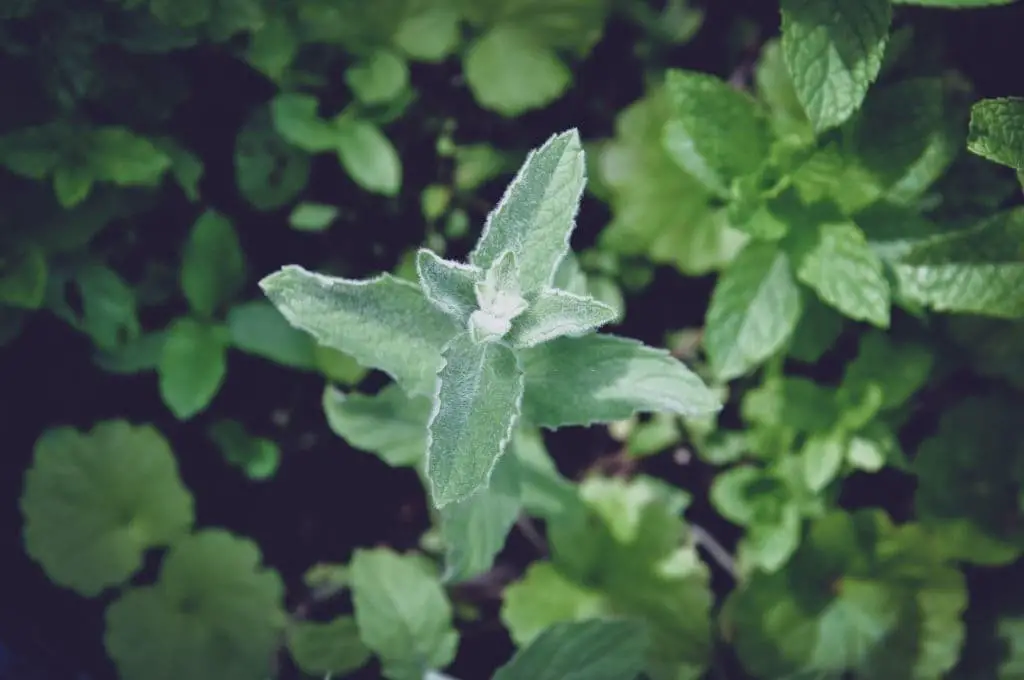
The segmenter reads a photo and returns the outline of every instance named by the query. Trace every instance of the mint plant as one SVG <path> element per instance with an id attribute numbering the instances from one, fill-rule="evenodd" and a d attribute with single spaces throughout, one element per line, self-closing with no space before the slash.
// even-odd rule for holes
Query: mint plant
<path id="1" fill-rule="evenodd" d="M 319 342 L 349 354 L 365 366 L 386 371 L 408 394 L 429 396 L 433 407 L 427 423 L 426 473 L 435 507 L 442 508 L 485 489 L 521 418 L 532 424 L 550 428 L 622 419 L 637 411 L 665 411 L 691 416 L 709 415 L 721 407 L 716 397 L 692 371 L 666 353 L 626 339 L 592 333 L 616 316 L 611 308 L 593 298 L 554 287 L 555 276 L 566 255 L 585 180 L 584 156 L 577 131 L 571 130 L 554 136 L 530 153 L 486 223 L 467 264 L 445 260 L 424 248 L 417 255 L 418 287 L 385 274 L 370 280 L 355 281 L 313 273 L 293 264 L 259 282 L 266 295 L 293 325 L 312 334 Z"/>

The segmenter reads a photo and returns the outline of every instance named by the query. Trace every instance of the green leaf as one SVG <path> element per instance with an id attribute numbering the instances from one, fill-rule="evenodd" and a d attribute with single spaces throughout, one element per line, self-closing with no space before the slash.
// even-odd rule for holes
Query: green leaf
<path id="1" fill-rule="evenodd" d="M 399 24 L 394 36 L 394 44 L 406 54 L 415 59 L 431 62 L 441 61 L 454 50 L 460 38 L 460 24 L 461 18 L 456 7 L 436 6 L 425 6 L 421 12 L 407 17 Z"/>
<path id="2" fill-rule="evenodd" d="M 198 680 L 251 680 L 270 676 L 273 656 L 279 645 L 286 618 L 283 608 L 284 586 L 278 573 L 261 565 L 261 554 L 255 543 L 219 529 L 207 529 L 176 541 L 164 559 L 156 585 L 130 588 L 106 609 L 105 648 L 124 680 L 142 680 L 155 677 L 189 677 Z"/>
<path id="3" fill-rule="evenodd" d="M 940 312 L 969 313 L 1008 318 L 1024 317 L 1024 259 L 1020 244 L 1024 241 L 1024 209 L 1016 208 L 999 213 L 969 228 L 947 233 L 922 242 L 901 258 L 894 266 L 901 296 Z"/>
<path id="4" fill-rule="evenodd" d="M 713 209 L 709 204 L 709 194 L 702 183 L 685 171 L 670 157 L 663 144 L 663 130 L 671 112 L 664 88 L 658 88 L 623 110 L 616 119 L 616 137 L 602 145 L 596 156 L 598 178 L 607 189 L 613 214 L 611 223 L 600 233 L 599 244 L 603 250 L 627 256 L 644 256 L 653 263 L 673 266 L 685 275 L 697 276 L 718 270 L 730 261 L 746 242 L 747 236 L 730 225 L 725 208 Z"/>
<path id="5" fill-rule="evenodd" d="M 31 466 L 26 473 L 20 507 L 24 520 L 24 538 L 27 555 L 40 564 L 51 582 L 93 598 L 109 587 L 126 582 L 142 565 L 145 550 L 171 544 L 191 531 L 194 514 L 192 497 L 179 477 L 176 459 L 166 440 L 156 429 L 116 420 L 99 422 L 86 434 L 64 426 L 46 431 L 36 442 Z"/>
<path id="6" fill-rule="evenodd" d="M 832 482 L 838 475 L 850 443 L 841 432 L 831 432 L 829 433 L 816 433 L 808 437 L 800 451 L 803 466 L 804 478 L 809 488 L 815 492 L 820 492 Z"/>
<path id="7" fill-rule="evenodd" d="M 480 489 L 470 497 L 444 506 L 439 512 L 441 533 L 445 546 L 445 572 L 442 578 L 447 582 L 464 581 L 485 572 L 491 568 L 495 557 L 505 545 L 506 539 L 521 510 L 519 476 L 519 464 L 514 455 L 503 455 L 496 465 L 488 487 Z"/>
<path id="8" fill-rule="evenodd" d="M 198 314 L 209 317 L 221 306 L 231 301 L 240 291 L 245 281 L 246 270 L 244 254 L 233 226 L 227 218 L 214 210 L 207 210 L 196 221 L 185 244 L 181 267 L 181 288 L 193 311 Z"/>
<path id="9" fill-rule="evenodd" d="M 577 338 L 558 338 L 519 353 L 527 379 L 523 405 L 524 417 L 533 425 L 554 429 L 570 425 L 587 425 L 626 419 L 637 412 L 668 412 L 690 417 L 704 416 L 717 412 L 721 407 L 720 401 L 698 376 L 664 350 L 648 347 L 634 340 L 603 334 L 592 334 Z"/>
<path id="10" fill-rule="evenodd" d="M 819 133 L 842 124 L 860 107 L 869 87 L 878 76 L 887 42 L 892 15 L 890 0 L 837 0 L 833 3 L 816 0 L 781 0 L 782 20 L 782 50 L 797 95 L 815 129 Z"/>
<path id="11" fill-rule="evenodd" d="M 428 249 L 422 248 L 417 251 L 416 268 L 422 291 L 428 300 L 437 308 L 451 317 L 461 326 L 468 324 L 470 316 L 477 308 L 476 284 L 483 280 L 484 274 L 479 268 L 443 259 Z"/>
<path id="12" fill-rule="evenodd" d="M 339 209 L 333 205 L 310 202 L 304 202 L 297 205 L 289 215 L 289 223 L 292 228 L 298 231 L 311 232 L 321 232 L 329 228 L 338 215 Z"/>
<path id="13" fill-rule="evenodd" d="M 846 367 L 841 390 L 856 394 L 868 389 L 868 385 L 877 385 L 881 390 L 883 398 L 880 408 L 885 410 L 898 408 L 908 402 L 930 377 L 936 359 L 931 348 L 926 345 L 908 342 L 900 342 L 879 331 L 873 331 L 861 337 L 857 356 Z"/>
<path id="14" fill-rule="evenodd" d="M 227 315 L 227 326 L 232 346 L 247 353 L 265 358 L 283 365 L 300 369 L 311 369 L 315 366 L 314 343 L 310 336 L 292 326 L 284 316 L 269 302 L 260 299 L 232 306 Z"/>
<path id="15" fill-rule="evenodd" d="M 495 673 L 494 680 L 569 680 L 573 678 L 584 678 L 596 680 L 635 680 L 644 667 L 649 640 L 645 626 L 637 621 L 619 620 L 594 620 L 588 621 L 556 624 L 548 629 L 515 655 L 512 660 Z"/>
<path id="16" fill-rule="evenodd" d="M 561 96 L 571 83 L 572 75 L 569 69 L 552 50 L 542 44 L 528 31 L 515 26 L 498 26 L 488 31 L 470 45 L 464 57 L 463 69 L 467 83 L 480 105 L 507 117 L 519 116 L 527 111 L 545 106 Z"/>
<path id="17" fill-rule="evenodd" d="M 788 352 L 789 356 L 806 363 L 815 363 L 834 346 L 843 329 L 843 317 L 832 308 L 822 303 L 816 295 L 808 291 L 802 297 L 802 314 L 792 337 Z"/>
<path id="18" fill-rule="evenodd" d="M 678 70 L 669 70 L 666 75 L 666 87 L 671 107 L 671 116 L 664 130 L 664 146 L 675 161 L 712 191 L 722 196 L 728 196 L 731 180 L 756 172 L 768 157 L 772 139 L 767 120 L 753 98 L 712 75 Z"/>
<path id="19" fill-rule="evenodd" d="M 209 438 L 217 445 L 226 461 L 242 470 L 252 480 L 262 480 L 272 477 L 276 472 L 280 463 L 280 450 L 277 444 L 271 440 L 250 435 L 240 422 L 229 420 L 220 420 L 213 423 L 207 430 Z"/>
<path id="20" fill-rule="evenodd" d="M 363 642 L 380 658 L 384 677 L 390 680 L 423 680 L 426 671 L 446 667 L 454 658 L 459 638 L 452 625 L 452 608 L 439 581 L 423 569 L 416 557 L 400 555 L 388 549 L 356 549 L 350 564 L 350 576 L 355 615 Z"/>
<path id="21" fill-rule="evenodd" d="M 596 618 L 608 613 L 609 608 L 605 596 L 598 591 L 579 585 L 560 573 L 552 563 L 538 560 L 528 567 L 522 579 L 507 586 L 504 591 L 501 618 L 514 642 L 520 646 L 526 645 L 552 624 L 568 621 L 578 621 Z"/>
<path id="22" fill-rule="evenodd" d="M 907 205 L 922 195 L 947 169 L 964 144 L 959 112 L 946 104 L 946 84 L 939 77 L 925 78 L 918 77 L 876 87 L 867 97 L 855 127 L 853 136 L 857 157 L 891 199 Z"/>
<path id="23" fill-rule="evenodd" d="M 442 364 L 441 351 L 458 330 L 451 319 L 427 301 L 417 286 L 385 274 L 366 280 L 350 280 L 313 273 L 292 264 L 264 278 L 260 283 L 262 290 L 292 325 L 309 333 L 319 342 L 350 355 L 362 365 L 384 371 L 411 394 L 434 395 L 437 372 Z"/>
<path id="24" fill-rule="evenodd" d="M 801 294 L 793 275 L 788 257 L 773 244 L 753 242 L 744 248 L 719 279 L 713 292 L 706 318 L 704 344 L 714 374 L 722 381 L 739 377 L 778 352 L 792 335 L 801 314 Z"/>
<path id="25" fill-rule="evenodd" d="M 160 394 L 164 402 L 179 420 L 187 420 L 206 408 L 220 389 L 226 373 L 226 354 L 227 346 L 221 330 L 189 318 L 179 318 L 169 327 L 158 366 Z"/>
<path id="26" fill-rule="evenodd" d="M 814 290 L 822 300 L 852 319 L 869 322 L 881 328 L 888 328 L 890 320 L 891 292 L 881 259 L 869 245 L 860 229 L 852 223 L 827 223 L 819 226 L 816 243 L 800 258 L 796 277 Z"/>
<path id="27" fill-rule="evenodd" d="M 95 364 L 102 369 L 109 372 L 121 374 L 131 374 L 145 371 L 156 370 L 163 348 L 166 336 L 165 330 L 141 335 L 115 348 L 107 349 L 101 349 L 94 354 L 93 359 Z"/>
<path id="28" fill-rule="evenodd" d="M 255 208 L 263 211 L 275 209 L 294 199 L 306 185 L 310 171 L 310 160 L 308 155 L 286 142 L 273 128 L 269 107 L 260 107 L 254 111 L 240 130 L 236 139 L 234 161 L 236 182 L 243 197 Z"/>
<path id="29" fill-rule="evenodd" d="M 48 268 L 45 255 L 40 248 L 29 247 L 24 251 L 10 254 L 3 258 L 0 268 L 0 303 L 27 309 L 39 309 L 45 300 L 48 276 Z"/>
<path id="30" fill-rule="evenodd" d="M 499 203 L 489 214 L 479 239 L 469 257 L 471 263 L 486 271 L 506 252 L 512 251 L 520 267 L 520 288 L 524 296 L 538 292 L 550 285 L 559 264 L 569 251 L 569 242 L 585 183 L 585 160 L 578 132 L 572 129 L 551 137 L 540 147 L 530 152 Z"/>
<path id="31" fill-rule="evenodd" d="M 409 73 L 407 64 L 402 57 L 389 50 L 377 50 L 361 61 L 345 70 L 345 80 L 359 101 L 368 105 L 384 104 L 397 98 L 409 86 Z"/>
<path id="32" fill-rule="evenodd" d="M 266 75 L 272 80 L 281 82 L 299 52 L 300 42 L 295 29 L 289 20 L 283 17 L 271 16 L 261 27 L 251 33 L 245 59 L 249 64 Z"/>
<path id="33" fill-rule="evenodd" d="M 454 337 L 444 351 L 444 363 L 439 372 L 434 408 L 429 422 L 426 472 L 435 506 L 441 508 L 449 503 L 466 499 L 478 490 L 487 486 L 496 463 L 505 451 L 520 413 L 524 387 L 523 371 L 515 354 L 506 346 L 494 342 L 476 343 L 468 332 Z"/>
<path id="34" fill-rule="evenodd" d="M 323 394 L 322 403 L 328 423 L 332 430 L 355 448 L 374 453 L 392 467 L 418 467 L 424 462 L 426 454 L 427 423 L 432 409 L 431 401 L 423 397 L 410 398 L 394 383 L 372 396 L 355 393 L 346 394 L 328 385 Z"/>
<path id="35" fill-rule="evenodd" d="M 353 180 L 364 189 L 390 197 L 396 196 L 401 189 L 402 177 L 402 165 L 396 149 L 378 127 L 366 121 L 344 117 L 336 122 L 338 136 L 336 145 L 338 156 L 342 165 Z"/>
<path id="36" fill-rule="evenodd" d="M 967 144 L 970 151 L 985 158 L 1019 170 L 1024 170 L 1024 97 L 1008 97 L 982 100 L 972 105 Z"/>
<path id="37" fill-rule="evenodd" d="M 530 348 L 562 336 L 576 336 L 591 332 L 617 318 L 617 312 L 611 307 L 588 296 L 581 296 L 555 289 L 549 289 L 541 292 L 539 296 L 532 301 L 524 312 L 513 320 L 508 340 L 515 349 Z"/>
<path id="38" fill-rule="evenodd" d="M 320 117 L 318 112 L 319 102 L 314 95 L 286 92 L 278 95 L 271 101 L 270 110 L 274 127 L 285 140 L 307 152 L 316 153 L 335 149 L 339 145 L 340 133 L 336 126 Z"/>
<path id="39" fill-rule="evenodd" d="M 329 622 L 297 621 L 288 629 L 287 644 L 289 652 L 302 672 L 309 675 L 345 675 L 364 665 L 369 659 L 371 652 L 360 639 L 358 627 L 354 618 L 350 616 L 341 616 Z"/>
<path id="40" fill-rule="evenodd" d="M 75 324 L 90 336 L 96 346 L 102 349 L 114 349 L 138 336 L 140 332 L 136 295 L 130 286 L 110 267 L 94 262 L 88 262 L 75 271 L 75 282 L 78 286 L 82 302 L 82 317 Z"/>
<path id="41" fill-rule="evenodd" d="M 146 186 L 155 186 L 171 166 L 171 158 L 149 140 L 121 127 L 105 127 L 93 131 L 90 137 L 88 162 L 92 177 L 98 181 L 106 181 L 125 186 L 139 185 Z"/>
<path id="42" fill-rule="evenodd" d="M 65 208 L 71 208 L 83 202 L 89 195 L 93 187 L 94 179 L 91 169 L 84 165 L 62 165 L 55 169 L 53 177 L 54 191 L 60 205 Z"/>

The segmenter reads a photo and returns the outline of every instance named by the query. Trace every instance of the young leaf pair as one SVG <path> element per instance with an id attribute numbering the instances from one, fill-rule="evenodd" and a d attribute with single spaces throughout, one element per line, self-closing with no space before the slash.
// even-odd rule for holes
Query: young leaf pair
<path id="1" fill-rule="evenodd" d="M 569 241 L 585 183 L 584 154 L 577 131 L 571 130 L 551 137 L 543 146 L 531 152 L 488 219 L 467 264 L 448 261 L 423 248 L 417 256 L 418 287 L 387 274 L 356 281 L 321 275 L 291 264 L 262 280 L 261 288 L 292 324 L 367 366 L 387 372 L 407 393 L 428 395 L 434 403 L 428 425 L 426 471 L 436 507 L 466 499 L 486 485 L 520 418 L 536 426 L 552 428 L 623 419 L 638 411 L 664 411 L 694 416 L 716 412 L 721 404 L 699 378 L 669 354 L 628 339 L 592 333 L 615 318 L 615 311 L 588 295 L 569 291 L 555 280 L 570 252 Z"/>

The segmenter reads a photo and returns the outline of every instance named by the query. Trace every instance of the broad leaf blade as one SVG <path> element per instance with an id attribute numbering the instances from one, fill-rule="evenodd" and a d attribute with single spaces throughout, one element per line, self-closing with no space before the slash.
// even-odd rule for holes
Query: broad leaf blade
<path id="1" fill-rule="evenodd" d="M 203 324 L 189 318 L 181 318 L 174 322 L 165 338 L 158 366 L 160 394 L 164 402 L 179 420 L 187 420 L 206 408 L 220 389 L 226 373 L 226 343 L 217 328 Z"/>
<path id="2" fill-rule="evenodd" d="M 482 272 L 475 267 L 443 259 L 424 247 L 417 252 L 416 267 L 422 291 L 428 300 L 436 307 L 453 318 L 461 325 L 465 325 L 477 305 L 475 287 L 482 277 Z"/>
<path id="3" fill-rule="evenodd" d="M 411 397 L 403 392 L 397 384 L 390 384 L 373 396 L 356 393 L 346 394 L 330 385 L 325 388 L 322 398 L 322 404 L 328 424 L 332 431 L 357 449 L 372 452 L 390 466 L 418 468 L 424 462 L 426 449 L 426 428 L 431 408 L 430 400 L 423 396 Z"/>
<path id="4" fill-rule="evenodd" d="M 463 581 L 485 572 L 491 568 L 495 557 L 505 544 L 507 537 L 521 510 L 519 479 L 519 463 L 515 455 L 504 455 L 496 465 L 489 486 L 479 490 L 473 495 L 461 501 L 448 504 L 440 510 L 440 526 L 445 545 L 445 572 L 443 578 L 449 582 Z"/>
<path id="5" fill-rule="evenodd" d="M 526 375 L 526 393 L 524 399 L 524 416 L 531 424 L 552 429 L 570 425 L 587 425 L 625 419 L 637 412 L 667 412 L 690 416 L 702 416 L 717 412 L 721 407 L 720 402 L 698 376 L 664 350 L 648 347 L 636 340 L 601 334 L 594 334 L 576 338 L 559 338 L 520 353 Z"/>
<path id="6" fill-rule="evenodd" d="M 533 301 L 523 314 L 514 319 L 508 338 L 514 348 L 529 348 L 559 337 L 586 333 L 614 320 L 618 314 L 614 309 L 590 297 L 581 296 L 555 289 L 547 289 Z"/>
<path id="7" fill-rule="evenodd" d="M 383 675 L 391 680 L 421 680 L 428 670 L 446 667 L 454 658 L 459 638 L 452 626 L 452 610 L 439 581 L 424 570 L 414 557 L 398 555 L 389 549 L 358 549 L 350 562 L 350 581 L 356 620 L 362 640 L 381 660 Z"/>
<path id="8" fill-rule="evenodd" d="M 796 327 L 801 311 L 800 290 L 792 274 L 789 258 L 771 243 L 751 243 L 737 257 L 718 281 L 707 312 L 704 343 L 713 370 L 719 379 L 728 380 L 742 375 L 781 349 Z"/>
<path id="9" fill-rule="evenodd" d="M 524 384 L 523 372 L 516 356 L 509 347 L 496 343 L 476 343 L 468 332 L 455 337 L 444 351 L 444 365 L 439 371 L 435 406 L 428 425 L 428 446 L 426 470 L 435 506 L 440 508 L 451 502 L 463 500 L 487 485 L 495 465 L 507 446 L 520 413 Z"/>
<path id="10" fill-rule="evenodd" d="M 972 106 L 967 145 L 970 151 L 990 160 L 1020 170 L 1024 170 L 1024 96 L 981 100 Z"/>
<path id="11" fill-rule="evenodd" d="M 349 280 L 314 273 L 291 264 L 264 278 L 259 284 L 266 295 L 293 325 L 311 334 L 318 342 L 350 355 L 362 365 L 384 371 L 392 377 L 410 394 L 433 394 L 436 374 L 441 364 L 441 351 L 457 330 L 451 319 L 432 305 L 415 285 L 386 274 L 367 280 Z"/>
<path id="12" fill-rule="evenodd" d="M 891 292 L 881 259 L 867 242 L 862 232 L 851 222 L 820 225 L 817 241 L 801 260 L 797 273 L 798 279 L 815 290 L 821 299 L 850 318 L 869 322 L 881 328 L 888 328 L 890 320 Z"/>
<path id="13" fill-rule="evenodd" d="M 1024 209 L 1018 208 L 1000 213 L 971 228 L 943 235 L 925 242 L 903 257 L 895 266 L 901 294 L 909 299 L 941 312 L 968 313 L 1010 318 L 1024 317 L 1024 261 L 1020 245 L 1024 240 Z"/>
<path id="14" fill-rule="evenodd" d="M 511 250 L 516 256 L 520 269 L 520 284 L 524 294 L 537 292 L 550 284 L 559 264 L 569 250 L 569 241 L 585 183 L 585 168 L 584 155 L 578 132 L 574 129 L 550 137 L 545 144 L 530 153 L 497 206 L 489 215 L 479 240 L 470 257 L 470 262 L 485 271 L 505 252 Z"/>
<path id="15" fill-rule="evenodd" d="M 796 94 L 818 133 L 842 124 L 860 107 L 870 85 L 878 77 L 887 41 L 892 15 L 890 0 L 782 0 L 782 46 L 784 59 L 791 74 Z"/>
<path id="16" fill-rule="evenodd" d="M 666 77 L 666 87 L 671 105 L 672 115 L 665 129 L 664 146 L 677 163 L 718 195 L 728 195 L 731 182 L 734 178 L 755 173 L 768 156 L 772 140 L 767 119 L 759 109 L 756 101 L 748 95 L 735 89 L 721 79 L 707 74 L 670 69 Z"/>
<path id="17" fill-rule="evenodd" d="M 245 260 L 236 232 L 228 219 L 215 211 L 207 210 L 196 222 L 186 243 L 181 266 L 180 285 L 193 311 L 201 315 L 211 316 L 216 308 L 229 301 L 238 293 L 245 281 Z"/>
<path id="18" fill-rule="evenodd" d="M 548 628 L 526 647 L 520 650 L 510 662 L 499 669 L 494 676 L 495 680 L 633 680 L 643 671 L 649 642 L 646 627 L 637 621 L 621 620 L 592 620 L 588 621 L 556 624 Z"/>

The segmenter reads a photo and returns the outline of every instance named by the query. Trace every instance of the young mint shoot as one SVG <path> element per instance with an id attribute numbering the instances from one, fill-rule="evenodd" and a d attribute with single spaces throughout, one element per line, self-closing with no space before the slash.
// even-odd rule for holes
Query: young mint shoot
<path id="1" fill-rule="evenodd" d="M 554 135 L 529 155 L 488 219 L 467 263 L 449 261 L 424 248 L 417 254 L 418 287 L 386 274 L 367 280 L 351 280 L 314 273 L 292 264 L 261 280 L 261 288 L 292 325 L 313 335 L 321 343 L 353 356 L 360 364 L 387 372 L 409 395 L 429 395 L 433 408 L 428 422 L 426 472 L 436 508 L 466 499 L 486 486 L 519 421 L 551 429 L 624 419 L 639 411 L 701 416 L 717 412 L 722 404 L 700 378 L 666 352 L 627 339 L 597 334 L 597 329 L 615 318 L 615 310 L 590 296 L 575 294 L 553 286 L 556 270 L 570 251 L 569 243 L 586 180 L 584 154 L 576 129 Z"/>

